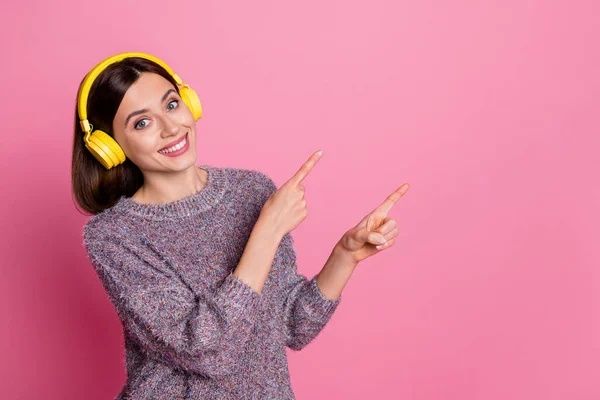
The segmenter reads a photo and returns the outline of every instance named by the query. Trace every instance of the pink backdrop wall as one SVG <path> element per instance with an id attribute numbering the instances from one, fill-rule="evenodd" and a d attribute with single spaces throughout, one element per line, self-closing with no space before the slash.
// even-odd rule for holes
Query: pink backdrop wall
<path id="1" fill-rule="evenodd" d="M 83 250 L 80 231 L 87 218 L 76 211 L 70 193 L 70 161 L 76 88 L 86 71 L 102 58 L 123 51 L 145 51 L 166 60 L 200 95 L 205 115 L 199 122 L 198 162 L 263 170 L 281 186 L 317 148 L 325 154 L 306 182 L 309 217 L 295 232 L 300 272 L 310 277 L 320 270 L 336 240 L 404 181 L 413 187 L 389 214 L 399 222 L 400 232 L 396 245 L 361 264 L 343 293 L 343 303 L 321 335 L 301 353 L 289 353 L 293 386 L 299 399 L 600 399 L 600 283 L 598 150 L 600 81 L 600 8 L 596 1 L 329 1 L 277 2 L 273 1 L 99 2 L 45 2 L 28 0 L 4 5 L 1 18 L 1 164 L 0 397 L 8 399 L 112 399 L 125 381 L 121 325 Z"/>

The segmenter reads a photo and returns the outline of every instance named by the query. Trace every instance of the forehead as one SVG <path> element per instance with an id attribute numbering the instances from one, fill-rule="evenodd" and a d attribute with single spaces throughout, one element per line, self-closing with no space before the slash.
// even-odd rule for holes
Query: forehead
<path id="1" fill-rule="evenodd" d="M 125 118 L 130 112 L 145 108 L 150 108 L 155 105 L 160 105 L 160 101 L 163 95 L 170 89 L 175 87 L 166 79 L 158 74 L 145 72 L 140 75 L 137 81 L 131 85 L 125 94 L 117 111 L 116 118 Z"/>

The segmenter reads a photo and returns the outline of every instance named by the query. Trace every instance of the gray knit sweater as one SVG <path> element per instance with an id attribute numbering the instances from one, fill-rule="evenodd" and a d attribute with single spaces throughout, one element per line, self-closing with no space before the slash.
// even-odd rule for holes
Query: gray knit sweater
<path id="1" fill-rule="evenodd" d="M 284 236 L 278 248 L 261 295 L 231 274 L 238 263 L 263 205 L 276 188 L 274 182 L 265 174 L 256 170 L 217 167 L 203 164 L 198 167 L 208 171 L 208 181 L 201 191 L 183 199 L 160 205 L 142 204 L 123 196 L 116 205 L 90 218 L 83 229 L 84 243 L 89 258 L 122 322 L 125 345 L 127 381 L 116 399 L 294 399 L 289 376 L 286 347 L 299 351 L 316 337 L 331 317 L 341 300 L 331 301 L 319 291 L 315 276 L 310 280 L 297 272 L 296 257 L 290 232 Z"/>

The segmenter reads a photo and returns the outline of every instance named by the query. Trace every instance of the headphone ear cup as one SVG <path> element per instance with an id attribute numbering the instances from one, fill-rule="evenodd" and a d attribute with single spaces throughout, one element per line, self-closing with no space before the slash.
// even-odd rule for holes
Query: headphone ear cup
<path id="1" fill-rule="evenodd" d="M 126 158 L 124 152 L 115 140 L 110 136 L 104 132 L 99 130 L 96 130 L 90 134 L 89 138 L 85 145 L 86 147 L 91 153 L 107 170 L 124 162 Z"/>
<path id="2" fill-rule="evenodd" d="M 202 117 L 202 109 L 201 104 L 197 95 L 195 91 L 187 86 L 185 86 L 181 88 L 180 87 L 179 92 L 181 97 L 192 113 L 196 121 Z"/>

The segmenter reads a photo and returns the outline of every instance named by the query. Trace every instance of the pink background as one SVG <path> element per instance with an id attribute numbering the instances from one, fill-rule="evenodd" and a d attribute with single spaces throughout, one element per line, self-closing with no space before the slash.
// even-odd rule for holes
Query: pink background
<path id="1" fill-rule="evenodd" d="M 361 264 L 344 291 L 344 301 L 321 335 L 301 353 L 288 353 L 293 386 L 299 399 L 600 399 L 600 225 L 598 168 L 600 75 L 600 7 L 596 1 L 302 1 L 74 2 L 29 1 L 6 4 L 1 15 L 1 182 L 0 397 L 7 399 L 107 399 L 115 397 L 125 380 L 121 325 L 85 254 L 80 231 L 87 218 L 77 212 L 71 200 L 70 169 L 75 91 L 84 74 L 101 59 L 121 51 L 145 51 L 165 60 L 200 94 L 205 116 L 198 123 L 198 163 L 263 170 L 281 186 L 317 148 L 325 150 L 323 158 L 306 181 L 309 218 L 294 232 L 300 272 L 310 277 L 319 271 L 337 239 L 404 181 L 413 187 L 389 213 L 401 226 L 396 245 Z"/>

